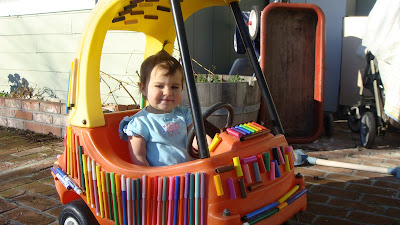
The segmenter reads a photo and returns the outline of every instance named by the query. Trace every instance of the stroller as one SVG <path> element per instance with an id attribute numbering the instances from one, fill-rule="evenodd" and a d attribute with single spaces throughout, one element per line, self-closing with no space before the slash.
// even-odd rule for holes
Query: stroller
<path id="1" fill-rule="evenodd" d="M 383 137 L 387 129 L 387 124 L 388 118 L 383 111 L 384 93 L 384 88 L 377 67 L 374 62 L 374 55 L 369 51 L 367 51 L 366 56 L 367 64 L 362 79 L 363 88 L 368 89 L 374 95 L 370 96 L 364 94 L 361 88 L 359 99 L 357 104 L 349 109 L 347 117 L 348 125 L 351 131 L 356 132 L 360 132 L 360 138 L 362 146 L 369 149 L 374 144 L 376 135 Z"/>

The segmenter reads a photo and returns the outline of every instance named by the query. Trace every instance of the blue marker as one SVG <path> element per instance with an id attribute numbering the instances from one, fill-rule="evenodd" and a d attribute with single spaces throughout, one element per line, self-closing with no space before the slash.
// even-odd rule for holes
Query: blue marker
<path id="1" fill-rule="evenodd" d="M 60 175 L 65 182 L 79 195 L 83 194 L 82 193 L 82 191 L 66 174 L 59 168 L 56 169 L 56 170 L 59 175 L 60 173 Z"/>
<path id="2" fill-rule="evenodd" d="M 70 190 L 71 188 L 71 186 L 62 178 L 60 174 L 59 175 L 53 167 L 50 168 L 51 171 L 65 187 L 66 188 L 68 189 L 66 190 Z"/>
<path id="3" fill-rule="evenodd" d="M 248 135 L 249 134 L 251 134 L 251 132 L 239 126 L 235 126 L 235 128 L 240 130 Z"/>
<path id="4" fill-rule="evenodd" d="M 275 175 L 277 178 L 281 177 L 281 172 L 280 174 L 279 166 L 277 162 L 277 160 L 272 160 L 275 161 Z"/>
<path id="5" fill-rule="evenodd" d="M 175 193 L 174 198 L 175 202 L 174 207 L 175 207 L 174 212 L 174 223 L 172 224 L 177 225 L 178 220 L 177 215 L 178 217 L 178 206 L 180 191 L 179 193 L 180 189 L 180 176 L 175 176 Z"/>

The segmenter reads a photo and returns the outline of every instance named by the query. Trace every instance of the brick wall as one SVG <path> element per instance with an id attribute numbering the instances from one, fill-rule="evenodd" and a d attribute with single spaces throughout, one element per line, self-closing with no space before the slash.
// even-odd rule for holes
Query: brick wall
<path id="1" fill-rule="evenodd" d="M 0 97 L 0 126 L 9 127 L 20 129 L 33 131 L 37 133 L 48 134 L 52 134 L 59 137 L 64 137 L 65 129 L 69 117 L 65 113 L 65 104 L 63 103 L 52 102 L 33 100 L 18 99 L 12 98 Z"/>

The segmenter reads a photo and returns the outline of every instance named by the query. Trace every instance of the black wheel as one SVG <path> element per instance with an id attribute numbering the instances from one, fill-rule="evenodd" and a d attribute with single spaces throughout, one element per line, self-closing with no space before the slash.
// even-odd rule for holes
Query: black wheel
<path id="1" fill-rule="evenodd" d="M 233 107 L 229 104 L 220 102 L 222 103 L 217 103 L 211 106 L 202 114 L 203 120 L 205 127 L 206 133 L 211 137 L 213 137 L 216 133 L 220 132 L 220 129 L 209 122 L 208 123 L 207 119 L 211 114 L 219 109 L 223 108 L 227 109 L 228 113 L 227 122 L 225 126 L 226 127 L 228 127 L 232 125 L 234 117 Z M 190 156 L 194 157 L 195 158 L 199 158 L 199 153 L 194 151 L 196 150 L 192 148 L 192 144 L 195 136 L 195 131 L 193 126 L 190 127 L 192 128 L 189 128 L 187 141 L 186 148 Z"/>
<path id="2" fill-rule="evenodd" d="M 334 118 L 332 114 L 333 113 L 324 113 L 324 127 L 326 136 L 331 137 L 333 135 L 334 131 Z"/>
<path id="3" fill-rule="evenodd" d="M 63 206 L 59 216 L 59 224 L 62 225 L 95 225 L 99 224 L 97 220 L 95 218 L 91 211 L 86 204 L 82 199 L 78 199 L 71 202 Z"/>
<path id="4" fill-rule="evenodd" d="M 376 132 L 376 126 L 375 117 L 373 113 L 368 111 L 363 114 L 361 118 L 360 125 L 360 137 L 362 146 L 366 148 L 371 148 L 375 140 Z"/>
<path id="5" fill-rule="evenodd" d="M 349 127 L 352 132 L 356 133 L 360 132 L 360 119 L 356 119 L 354 115 L 348 115 L 347 118 L 347 122 Z"/>
<path id="6" fill-rule="evenodd" d="M 260 31 L 261 17 L 261 12 L 258 6 L 252 6 L 249 17 L 249 23 L 248 27 L 251 40 L 254 41 L 258 36 Z"/>

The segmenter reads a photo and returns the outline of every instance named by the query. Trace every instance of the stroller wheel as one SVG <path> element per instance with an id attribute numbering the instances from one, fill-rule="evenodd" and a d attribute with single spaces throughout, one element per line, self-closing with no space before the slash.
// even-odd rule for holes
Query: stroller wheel
<path id="1" fill-rule="evenodd" d="M 351 131 L 356 133 L 360 132 L 360 119 L 356 119 L 354 115 L 348 115 L 347 118 L 347 122 L 349 127 Z"/>
<path id="2" fill-rule="evenodd" d="M 366 112 L 362 115 L 360 123 L 360 134 L 361 144 L 366 148 L 371 148 L 375 140 L 376 132 L 376 124 L 374 114 L 371 112 Z"/>

